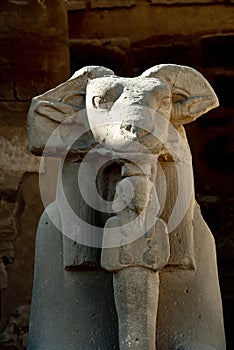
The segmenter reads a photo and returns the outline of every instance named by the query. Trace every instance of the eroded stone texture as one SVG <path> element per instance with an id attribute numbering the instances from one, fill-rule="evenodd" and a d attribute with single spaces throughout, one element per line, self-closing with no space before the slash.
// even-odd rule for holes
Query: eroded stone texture
<path id="1" fill-rule="evenodd" d="M 7 273 L 6 266 L 13 262 L 15 255 L 15 249 L 13 243 L 14 237 L 15 239 L 16 230 L 14 217 L 15 203 L 10 203 L 2 199 L 0 209 L 0 239 L 1 243 L 0 252 L 0 289 L 1 291 L 7 288 L 8 284 L 8 277 Z"/>
<path id="2" fill-rule="evenodd" d="M 95 346 L 106 350 L 118 346 L 122 350 L 163 350 L 171 348 L 225 350 L 222 310 L 216 264 L 215 246 L 209 230 L 204 221 L 195 200 L 191 156 L 183 124 L 191 122 L 218 105 L 218 100 L 212 88 L 201 74 L 190 67 L 166 64 L 152 67 L 136 78 L 119 78 L 109 69 L 97 66 L 86 67 L 76 72 L 71 79 L 52 90 L 33 99 L 28 117 L 30 148 L 35 155 L 43 153 L 62 158 L 60 167 L 56 199 L 42 215 L 38 229 L 36 252 L 35 276 L 28 350 L 50 348 L 56 343 L 56 349 L 76 349 L 78 343 L 81 349 L 91 350 Z M 100 254 L 102 267 L 113 273 L 113 290 L 111 284 L 111 274 L 99 268 Z M 113 203 L 110 212 L 110 203 L 100 200 L 100 196 Z M 53 257 L 48 268 L 47 254 Z M 95 285 L 93 280 L 94 274 L 96 269 Z M 117 330 L 116 315 L 119 322 Z M 68 318 L 64 325 L 64 316 Z M 91 323 L 90 314 L 94 315 Z"/>
<path id="3" fill-rule="evenodd" d="M 13 311 L 11 316 L 6 326 L 3 331 L 0 335 L 0 342 L 1 346 L 5 349 L 18 350 L 26 350 L 27 348 L 28 329 L 29 321 L 30 305 L 21 305 L 20 307 Z"/>
<path id="4" fill-rule="evenodd" d="M 36 228 L 38 223 L 38 219 L 43 209 L 40 199 L 40 195 L 38 187 L 38 174 L 34 173 L 28 173 L 23 176 L 18 190 L 18 194 L 12 203 L 2 199 L 0 211 L 0 235 L 1 243 L 0 256 L 3 262 L 4 274 L 5 279 L 1 279 L 1 283 L 5 281 L 1 295 L 2 302 L 1 315 L 2 328 L 0 335 L 3 342 L 2 347 L 7 349 L 7 340 L 10 336 L 10 333 L 13 332 L 11 342 L 13 342 L 13 338 L 18 340 L 21 335 L 25 338 L 24 343 L 26 347 L 26 340 L 27 336 L 29 319 L 27 319 L 25 312 L 25 321 L 21 316 L 21 305 L 29 305 L 31 300 L 31 293 L 33 274 L 34 252 L 34 245 Z M 18 335 L 18 330 L 14 328 L 13 324 L 11 323 L 10 316 L 14 310 L 20 308 L 19 314 L 17 320 L 17 327 L 25 330 Z M 19 343 L 15 344 L 17 349 L 21 349 Z"/>
<path id="5" fill-rule="evenodd" d="M 10 131 L 7 125 L 1 127 L 0 135 L 1 151 L 0 149 L 1 165 L 0 184 L 0 188 L 3 192 L 4 187 L 5 188 L 16 191 L 19 183 L 22 177 L 25 172 L 34 172 L 38 171 L 39 165 L 39 161 L 32 158 L 28 151 L 27 132 L 25 124 L 22 126 L 12 126 Z"/>

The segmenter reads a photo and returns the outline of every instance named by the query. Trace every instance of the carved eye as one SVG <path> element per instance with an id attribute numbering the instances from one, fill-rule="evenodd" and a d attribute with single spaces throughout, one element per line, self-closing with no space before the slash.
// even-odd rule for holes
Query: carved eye
<path id="1" fill-rule="evenodd" d="M 171 104 L 171 98 L 169 97 L 165 97 L 161 100 L 159 108 L 166 109 L 166 110 L 170 108 Z"/>
<path id="2" fill-rule="evenodd" d="M 99 109 L 110 110 L 113 105 L 120 96 L 123 90 L 123 88 L 122 84 L 117 84 L 117 83 L 113 86 L 112 86 L 105 91 L 104 90 L 103 94 L 97 96 L 93 96 L 92 101 L 94 108 Z"/>
<path id="3" fill-rule="evenodd" d="M 110 109 L 110 107 L 111 107 L 113 103 L 107 103 L 106 99 L 100 96 L 94 96 L 92 99 L 92 103 L 95 108 L 98 109 Z"/>

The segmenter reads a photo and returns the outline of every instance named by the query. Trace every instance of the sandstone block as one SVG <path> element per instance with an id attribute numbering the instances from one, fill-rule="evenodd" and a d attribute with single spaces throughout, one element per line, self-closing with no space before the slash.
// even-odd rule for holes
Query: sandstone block
<path id="1" fill-rule="evenodd" d="M 57 84 L 68 75 L 68 70 L 67 27 L 66 10 L 63 2 L 56 0 L 47 5 L 42 1 L 31 0 L 33 1 L 13 1 L 1 2 L 0 21 L 1 25 L 0 28 L 1 60 L 4 66 L 4 83 L 9 77 L 10 85 L 4 98 L 19 100 L 30 100 L 34 94 L 43 92 L 49 87 L 48 82 L 51 81 L 51 88 L 55 83 Z"/>
<path id="2" fill-rule="evenodd" d="M 91 0 L 91 8 L 105 8 L 122 7 L 130 7 L 136 5 L 136 0 Z"/>
<path id="3" fill-rule="evenodd" d="M 23 174 L 26 172 L 38 172 L 39 167 L 39 163 L 38 159 L 31 157 L 30 153 L 28 150 L 28 143 L 26 125 L 22 123 L 22 126 L 16 126 L 12 127 L 10 131 L 8 126 L 4 126 L 1 128 L 0 137 L 1 148 L 0 152 L 1 164 L 0 189 L 16 190 L 21 179 Z"/>
<path id="4" fill-rule="evenodd" d="M 65 0 L 66 7 L 68 11 L 77 10 L 84 10 L 86 7 L 86 1 L 84 0 Z"/>

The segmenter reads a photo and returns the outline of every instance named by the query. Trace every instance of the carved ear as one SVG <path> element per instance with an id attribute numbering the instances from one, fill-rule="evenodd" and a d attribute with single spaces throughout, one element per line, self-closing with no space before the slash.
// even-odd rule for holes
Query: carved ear
<path id="1" fill-rule="evenodd" d="M 171 119 L 172 124 L 179 125 L 189 123 L 193 121 L 200 116 L 219 105 L 218 99 L 214 91 L 206 79 L 196 70 L 190 67 L 171 64 L 161 64 L 153 67 L 144 72 L 141 76 L 148 77 L 153 77 L 164 81 L 171 88 L 173 104 Z"/>
<path id="2" fill-rule="evenodd" d="M 79 130 L 82 135 L 82 130 L 89 130 L 88 121 L 87 122 L 86 113 L 76 113 L 85 109 L 85 103 L 86 87 L 89 80 L 101 77 L 113 75 L 114 72 L 104 67 L 98 66 L 87 66 L 77 71 L 68 81 L 41 95 L 33 98 L 28 115 L 28 121 L 29 143 L 31 152 L 38 156 L 42 155 L 44 149 L 51 135 L 60 124 L 66 124 L 67 119 L 70 125 L 73 123 Z M 66 140 L 67 134 L 62 133 L 65 129 L 61 128 L 57 131 L 63 134 L 60 137 L 54 138 L 52 144 L 46 147 L 48 155 L 56 156 L 58 152 L 67 147 Z M 93 141 L 91 132 L 89 131 L 89 135 L 84 137 L 83 136 L 76 142 L 75 147 L 72 151 L 73 153 L 81 151 L 90 147 Z"/>

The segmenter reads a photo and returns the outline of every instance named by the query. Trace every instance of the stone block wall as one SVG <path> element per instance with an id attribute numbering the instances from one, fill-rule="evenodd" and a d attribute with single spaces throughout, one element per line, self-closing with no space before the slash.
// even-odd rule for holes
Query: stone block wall
<path id="1" fill-rule="evenodd" d="M 234 275 L 233 190 L 233 148 L 232 144 L 234 105 L 232 88 L 234 80 L 234 0 L 63 0 L 3 0 L 0 6 L 0 40 L 1 44 L 0 65 L 1 80 L 0 99 L 0 122 L 1 156 L 0 193 L 1 197 L 0 218 L 0 280 L 2 291 L 2 297 L 0 349 L 26 349 L 27 325 L 32 283 L 34 239 L 38 219 L 43 208 L 38 187 L 38 160 L 28 153 L 26 115 L 31 97 L 57 85 L 68 77 L 70 63 L 71 73 L 85 65 L 103 65 L 112 69 L 118 74 L 124 76 L 136 76 L 151 66 L 161 63 L 172 63 L 188 65 L 198 69 L 211 83 L 220 98 L 220 107 L 204 116 L 187 127 L 187 131 L 193 155 L 197 199 L 201 207 L 202 212 L 216 239 L 221 288 L 223 301 L 228 349 L 232 349 L 234 342 L 233 336 L 234 290 L 233 279 Z M 70 55 L 69 63 L 68 48 Z"/>

